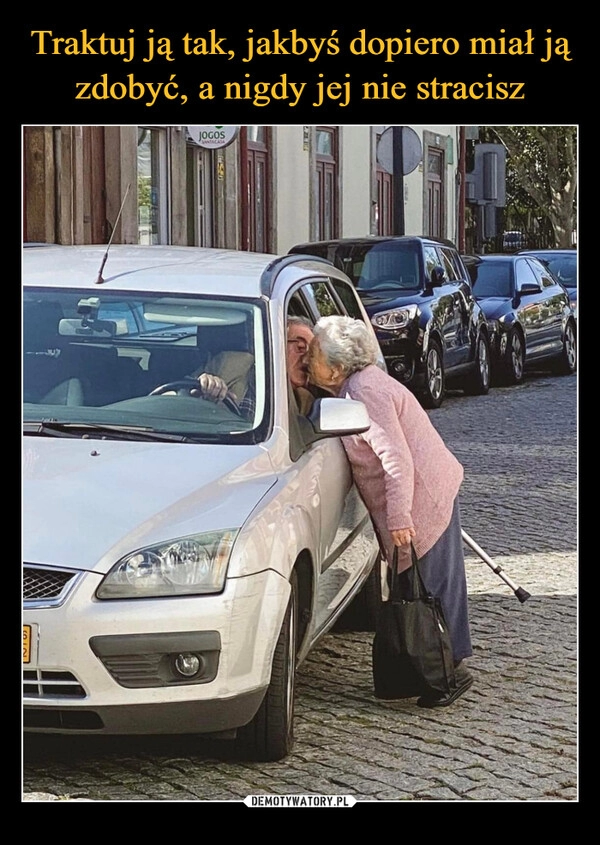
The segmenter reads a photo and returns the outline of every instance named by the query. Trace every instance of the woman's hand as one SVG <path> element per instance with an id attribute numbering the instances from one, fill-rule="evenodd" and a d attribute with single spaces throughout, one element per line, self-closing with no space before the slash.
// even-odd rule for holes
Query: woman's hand
<path id="1" fill-rule="evenodd" d="M 392 538 L 395 546 L 402 546 L 409 545 L 416 532 L 414 528 L 405 528 L 391 531 Z"/>

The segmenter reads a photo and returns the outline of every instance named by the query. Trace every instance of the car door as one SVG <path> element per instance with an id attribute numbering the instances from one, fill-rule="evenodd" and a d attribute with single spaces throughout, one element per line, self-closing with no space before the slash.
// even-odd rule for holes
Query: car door
<path id="1" fill-rule="evenodd" d="M 459 301 L 459 289 L 453 272 L 451 272 L 452 279 L 448 275 L 448 266 L 442 255 L 435 246 L 425 244 L 424 249 L 425 272 L 430 295 L 431 324 L 438 329 L 443 341 L 444 350 L 443 352 L 446 372 L 461 363 L 462 349 L 463 344 L 461 335 L 463 322 Z M 440 283 L 431 286 L 432 271 L 440 266 L 443 270 L 444 276 Z"/>
<path id="2" fill-rule="evenodd" d="M 453 300 L 454 306 L 454 320 L 455 330 L 454 337 L 456 360 L 456 364 L 463 364 L 468 362 L 471 355 L 471 333 L 474 302 L 471 288 L 466 272 L 460 265 L 460 261 L 452 249 L 445 247 L 438 247 L 449 282 L 454 286 Z"/>
<path id="3" fill-rule="evenodd" d="M 534 258 L 528 257 L 527 260 L 540 284 L 542 289 L 542 294 L 540 298 L 540 326 L 538 347 L 537 351 L 539 355 L 550 356 L 561 351 L 562 345 L 563 317 L 568 304 L 568 295 L 564 289 L 542 263 Z"/>
<path id="4" fill-rule="evenodd" d="M 295 470 L 298 474 L 298 481 L 310 494 L 307 498 L 307 505 L 312 511 L 312 522 L 320 529 L 315 537 L 317 578 L 314 587 L 314 617 L 315 633 L 323 628 L 331 617 L 332 610 L 340 604 L 364 574 L 366 566 L 376 550 L 374 530 L 368 513 L 353 482 L 349 463 L 340 440 L 327 438 L 302 449 L 295 461 Z M 295 292 L 286 313 L 303 314 L 314 322 L 321 316 L 340 314 L 350 316 L 329 282 L 321 279 L 305 283 Z"/>
<path id="5" fill-rule="evenodd" d="M 517 298 L 516 310 L 518 319 L 523 329 L 526 342 L 526 354 L 528 360 L 532 360 L 543 355 L 544 337 L 544 329 L 542 311 L 542 305 L 544 298 L 541 281 L 535 274 L 529 261 L 523 257 L 515 259 L 514 273 L 515 277 L 515 286 Z"/>

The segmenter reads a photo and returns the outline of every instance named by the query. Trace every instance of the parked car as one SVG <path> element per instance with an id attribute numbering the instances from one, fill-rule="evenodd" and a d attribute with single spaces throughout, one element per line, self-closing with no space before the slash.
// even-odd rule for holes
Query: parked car
<path id="1" fill-rule="evenodd" d="M 447 383 L 470 394 L 487 394 L 490 384 L 490 349 L 487 323 L 482 310 L 473 296 L 469 276 L 457 251 L 450 241 L 418 236 L 384 237 L 374 236 L 302 243 L 294 246 L 289 253 L 315 255 L 330 260 L 353 281 L 374 327 L 390 373 L 414 391 L 425 408 L 437 408 L 442 404 Z"/>
<path id="2" fill-rule="evenodd" d="M 286 371 L 286 319 L 294 314 L 315 322 L 322 314 L 349 314 L 371 324 L 349 280 L 328 262 L 233 251 L 180 247 L 112 245 L 104 266 L 105 246 L 73 246 L 23 250 L 23 556 L 23 660 L 24 730 L 68 734 L 149 734 L 200 733 L 236 738 L 239 753 L 253 760 L 280 760 L 293 746 L 294 672 L 321 636 L 347 614 L 372 631 L 381 597 L 379 554 L 373 526 L 354 485 L 340 436 L 363 431 L 371 424 L 363 404 L 340 398 L 316 399 L 308 417 L 298 415 Z M 236 378 L 236 398 L 253 388 L 253 403 L 246 411 L 232 398 L 222 405 L 191 394 L 200 384 L 190 374 L 218 368 Z"/>
<path id="3" fill-rule="evenodd" d="M 528 367 L 548 366 L 558 373 L 569 374 L 575 372 L 577 364 L 577 345 L 575 316 L 565 289 L 542 262 L 532 255 L 487 254 L 479 256 L 462 256 L 471 276 L 474 294 L 484 311 L 489 322 L 492 341 L 492 377 L 501 383 L 516 384 L 521 382 Z"/>
<path id="4" fill-rule="evenodd" d="M 519 231 L 511 230 L 503 232 L 502 247 L 505 252 L 514 252 L 523 249 L 526 245 L 526 238 L 523 232 Z"/>
<path id="5" fill-rule="evenodd" d="M 519 254 L 532 255 L 541 260 L 557 278 L 566 289 L 577 319 L 577 249 L 540 249 L 538 250 L 522 250 Z"/>

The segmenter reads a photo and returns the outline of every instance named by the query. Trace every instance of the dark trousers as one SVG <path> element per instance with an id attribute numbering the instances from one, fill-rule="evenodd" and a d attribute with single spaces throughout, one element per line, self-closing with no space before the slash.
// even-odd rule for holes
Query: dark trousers
<path id="1" fill-rule="evenodd" d="M 458 497 L 455 501 L 451 520 L 446 530 L 432 548 L 419 561 L 419 568 L 425 586 L 431 594 L 440 598 L 452 642 L 455 663 L 472 655 L 472 648 L 468 612 L 468 598 Z M 406 571 L 399 575 L 401 590 L 406 578 Z"/>

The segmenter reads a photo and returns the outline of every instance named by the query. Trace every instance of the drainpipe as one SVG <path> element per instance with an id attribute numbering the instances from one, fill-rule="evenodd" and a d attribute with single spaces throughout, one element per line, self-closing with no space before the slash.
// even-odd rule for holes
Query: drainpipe
<path id="1" fill-rule="evenodd" d="M 459 175 L 459 190 L 458 213 L 458 247 L 460 254 L 464 253 L 466 248 L 465 241 L 465 213 L 466 191 L 466 135 L 464 126 L 459 126 L 459 159 L 458 163 Z"/>

